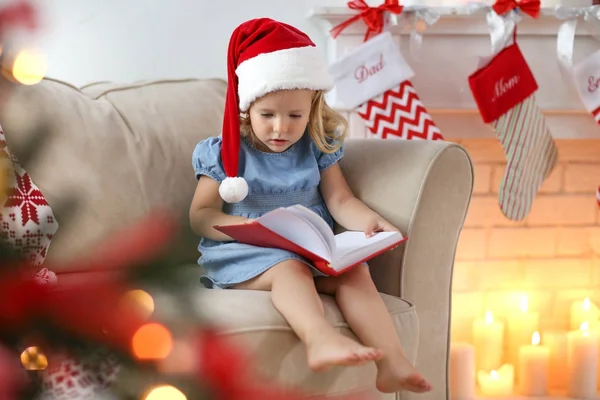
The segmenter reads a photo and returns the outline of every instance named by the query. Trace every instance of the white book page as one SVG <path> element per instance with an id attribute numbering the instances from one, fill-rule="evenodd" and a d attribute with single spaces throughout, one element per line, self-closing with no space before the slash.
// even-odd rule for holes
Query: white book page
<path id="1" fill-rule="evenodd" d="M 283 237 L 328 261 L 331 262 L 332 258 L 332 253 L 320 234 L 312 225 L 301 218 L 285 209 L 281 208 L 272 211 L 258 218 L 257 221 L 264 226 Z"/>
<path id="2" fill-rule="evenodd" d="M 385 248 L 402 239 L 402 234 L 398 232 L 379 232 L 369 238 L 366 237 L 364 232 L 354 231 L 346 231 L 335 236 L 336 244 L 336 250 L 334 254 L 334 261 L 331 266 L 337 270 L 343 269 L 345 267 L 353 264 Z"/>
<path id="3" fill-rule="evenodd" d="M 320 234 L 330 250 L 330 254 L 334 254 L 336 244 L 334 234 L 332 230 L 325 220 L 317 214 L 308 208 L 301 205 L 295 205 L 287 208 L 289 211 L 294 213 L 298 216 L 305 219 L 312 225 L 313 225 Z"/>

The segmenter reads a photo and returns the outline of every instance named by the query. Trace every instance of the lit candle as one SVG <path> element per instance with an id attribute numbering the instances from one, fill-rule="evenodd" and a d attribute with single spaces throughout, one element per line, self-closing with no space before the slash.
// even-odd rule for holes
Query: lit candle
<path id="1" fill-rule="evenodd" d="M 528 300 L 526 295 L 522 297 L 520 308 L 520 312 L 515 312 L 510 314 L 507 323 L 507 336 L 506 340 L 507 344 L 505 362 L 515 365 L 515 372 L 518 378 L 519 358 L 519 352 L 521 347 L 530 344 L 533 333 L 539 329 L 539 313 L 529 311 Z"/>
<path id="2" fill-rule="evenodd" d="M 514 382 L 514 367 L 509 364 L 505 364 L 497 370 L 493 370 L 489 372 L 479 370 L 477 379 L 480 389 L 481 395 L 488 397 L 504 397 L 512 395 Z"/>
<path id="3" fill-rule="evenodd" d="M 568 374 L 568 386 L 567 393 L 569 397 L 584 399 L 595 399 L 597 390 L 598 349 L 598 338 L 596 334 L 589 331 L 589 326 L 588 322 L 583 322 L 579 330 L 568 333 L 568 358 L 567 362 Z"/>
<path id="4" fill-rule="evenodd" d="M 519 353 L 519 366 L 518 381 L 520 394 L 527 396 L 543 396 L 547 394 L 548 388 L 548 378 L 550 351 L 547 347 L 540 345 L 540 334 L 536 331 L 532 336 L 531 341 L 531 345 L 521 346 Z"/>
<path id="5" fill-rule="evenodd" d="M 477 370 L 483 370 L 488 371 L 496 369 L 502 364 L 504 329 L 504 324 L 494 320 L 492 312 L 488 310 L 485 315 L 485 319 L 481 318 L 476 319 L 473 324 L 473 341 L 476 353 L 476 366 Z"/>
<path id="6" fill-rule="evenodd" d="M 549 390 L 563 392 L 567 389 L 567 335 L 566 331 L 550 330 L 548 331 L 544 331 L 542 335 L 542 343 L 548 348 L 550 353 L 549 368 Z"/>
<path id="7" fill-rule="evenodd" d="M 467 343 L 451 343 L 449 366 L 449 378 L 450 400 L 472 400 L 475 395 L 475 347 Z"/>
<path id="8" fill-rule="evenodd" d="M 589 322 L 598 320 L 599 316 L 599 311 L 597 306 L 587 297 L 581 302 L 572 302 L 570 310 L 570 324 L 571 330 L 579 330 L 582 323 L 585 322 Z"/>

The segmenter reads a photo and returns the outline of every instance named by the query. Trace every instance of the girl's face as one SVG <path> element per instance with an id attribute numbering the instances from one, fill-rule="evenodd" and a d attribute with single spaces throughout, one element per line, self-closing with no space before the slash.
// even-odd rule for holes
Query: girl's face
<path id="1" fill-rule="evenodd" d="M 309 115 L 314 91 L 301 89 L 302 90 L 284 90 L 270 93 L 256 100 L 249 109 L 249 115 L 252 129 L 256 137 L 265 148 L 265 150 L 278 153 L 286 150 L 302 138 L 309 121 Z"/>

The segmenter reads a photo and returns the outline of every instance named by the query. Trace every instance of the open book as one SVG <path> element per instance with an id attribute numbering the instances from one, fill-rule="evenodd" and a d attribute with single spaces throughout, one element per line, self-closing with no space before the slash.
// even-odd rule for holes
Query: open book
<path id="1" fill-rule="evenodd" d="M 275 209 L 250 223 L 213 227 L 238 241 L 247 244 L 258 246 L 284 249 L 300 255 L 311 261 L 316 268 L 327 275 L 339 275 L 349 269 L 399 245 L 407 239 L 399 232 L 379 232 L 368 239 L 364 232 L 354 231 L 347 231 L 336 235 L 324 219 L 306 207 L 296 205 L 289 207 Z"/>

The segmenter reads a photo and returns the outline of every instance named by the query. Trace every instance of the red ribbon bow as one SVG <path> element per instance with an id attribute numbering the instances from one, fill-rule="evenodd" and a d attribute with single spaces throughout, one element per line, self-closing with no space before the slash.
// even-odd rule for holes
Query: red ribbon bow
<path id="1" fill-rule="evenodd" d="M 364 0 L 354 0 L 347 3 L 349 8 L 355 10 L 360 11 L 360 13 L 352 17 L 331 29 L 330 32 L 335 39 L 344 29 L 360 19 L 362 19 L 367 27 L 367 31 L 364 38 L 366 42 L 372 34 L 378 34 L 382 32 L 384 24 L 383 12 L 388 12 L 399 15 L 403 9 L 398 0 L 385 0 L 385 3 L 377 7 L 369 7 Z"/>
<path id="2" fill-rule="evenodd" d="M 527 14 L 534 18 L 538 18 L 540 11 L 540 7 L 541 3 L 540 0 L 523 0 L 519 1 L 513 0 L 497 0 L 493 6 L 493 10 L 499 15 L 501 15 L 518 8 Z"/>

